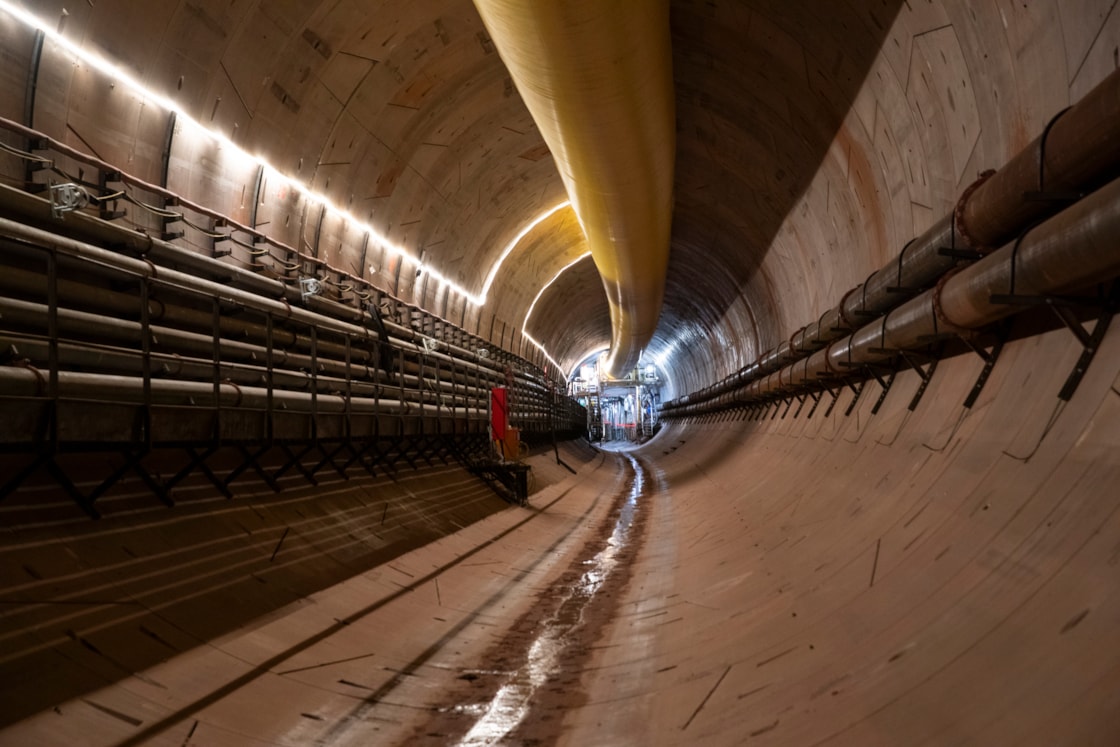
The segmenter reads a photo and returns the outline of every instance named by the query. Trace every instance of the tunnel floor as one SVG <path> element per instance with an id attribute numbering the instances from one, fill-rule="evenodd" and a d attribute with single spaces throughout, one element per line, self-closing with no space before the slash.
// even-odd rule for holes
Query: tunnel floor
<path id="1" fill-rule="evenodd" d="M 563 714 L 584 699 L 578 677 L 604 624 L 614 616 L 641 541 L 648 470 L 637 459 L 602 453 L 574 476 L 536 492 L 529 508 L 506 510 L 253 622 L 236 631 L 98 691 L 88 693 L 1 731 L 0 742 L 50 744 L 359 744 L 379 743 L 486 744 L 505 738 L 531 743 L 555 741 Z"/>

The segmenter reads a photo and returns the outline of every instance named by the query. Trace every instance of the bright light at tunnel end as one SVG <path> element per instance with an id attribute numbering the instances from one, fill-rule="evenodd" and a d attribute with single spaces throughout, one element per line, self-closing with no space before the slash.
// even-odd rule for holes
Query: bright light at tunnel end
<path id="1" fill-rule="evenodd" d="M 328 197 L 313 190 L 305 184 L 285 174 L 258 155 L 247 152 L 222 133 L 206 127 L 190 116 L 184 109 L 171 99 L 146 87 L 117 65 L 67 39 L 57 30 L 47 25 L 47 21 L 5 0 L 0 0 L 0 10 L 27 26 L 41 32 L 43 36 L 72 56 L 130 89 L 141 98 L 175 115 L 177 122 L 207 136 L 232 155 L 246 160 L 261 167 L 267 178 L 280 181 L 312 203 L 325 208 L 331 215 L 368 234 L 377 245 L 394 255 L 406 258 L 433 279 L 449 288 L 474 306 L 485 306 L 490 288 L 501 266 L 520 241 L 539 224 L 558 211 L 571 205 L 566 201 L 554 206 L 535 218 L 510 242 L 489 270 L 480 293 L 473 293 L 451 280 L 404 248 L 394 243 L 373 227 L 333 203 Z M 542 346 L 530 338 L 531 342 L 544 351 Z M 555 361 L 545 352 L 546 357 L 555 365 Z"/>

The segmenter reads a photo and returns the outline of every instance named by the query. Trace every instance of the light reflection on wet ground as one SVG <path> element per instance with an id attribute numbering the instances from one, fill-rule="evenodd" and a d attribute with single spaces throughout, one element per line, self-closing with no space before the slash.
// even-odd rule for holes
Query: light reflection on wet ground
<path id="1" fill-rule="evenodd" d="M 605 545 L 594 557 L 584 562 L 586 569 L 575 583 L 556 590 L 563 598 L 556 612 L 540 624 L 527 653 L 525 663 L 509 676 L 489 702 L 457 706 L 457 713 L 483 713 L 458 744 L 464 747 L 477 747 L 494 744 L 518 727 L 532 711 L 534 695 L 549 679 L 561 674 L 561 656 L 572 643 L 572 634 L 582 622 L 585 611 L 603 585 L 620 567 L 619 558 L 632 538 L 630 531 L 647 478 L 643 466 L 633 457 L 626 455 L 633 473 L 629 488 L 612 532 Z"/>

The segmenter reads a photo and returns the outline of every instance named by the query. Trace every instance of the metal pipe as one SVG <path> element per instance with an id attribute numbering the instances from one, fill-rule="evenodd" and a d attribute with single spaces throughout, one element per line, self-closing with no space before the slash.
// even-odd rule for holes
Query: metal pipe
<path id="1" fill-rule="evenodd" d="M 1070 108 L 1057 114 L 1043 133 L 990 178 L 982 183 L 959 207 L 958 214 L 962 227 L 978 248 L 997 247 L 1016 237 L 1026 226 L 1055 211 L 1056 207 L 1097 188 L 1116 175 L 1120 160 L 1120 70 L 1115 70 Z"/>
<path id="2" fill-rule="evenodd" d="M 134 344 L 141 334 L 141 325 L 136 322 L 108 317 L 102 314 L 58 308 L 59 334 L 99 342 Z M 152 325 L 153 345 L 163 355 L 160 359 L 182 365 L 181 355 L 197 356 L 200 361 L 212 352 L 213 336 L 156 325 Z M 0 297 L 0 314 L 7 329 L 37 333 L 45 330 L 49 310 L 46 305 L 9 298 Z M 267 349 L 250 343 L 222 338 L 218 341 L 223 362 L 237 361 L 252 365 L 242 368 L 259 376 L 266 372 L 257 365 L 269 360 Z M 351 363 L 351 374 L 386 387 L 396 378 L 410 388 L 420 388 L 421 380 L 416 374 L 420 367 L 417 363 L 406 362 L 403 378 L 367 365 Z M 313 364 L 309 356 L 274 350 L 272 358 L 277 378 L 293 370 L 297 387 L 306 390 L 305 371 L 310 371 Z M 344 362 L 328 358 L 321 358 L 316 362 L 320 371 L 344 378 L 347 370 Z M 499 380 L 497 376 L 482 377 L 487 385 L 472 392 L 477 398 L 488 394 L 488 385 Z M 453 372 L 453 380 L 465 384 L 469 377 L 465 370 Z M 82 365 L 94 365 L 96 361 L 88 359 Z M 451 386 L 450 378 L 445 385 Z"/>
<path id="3" fill-rule="evenodd" d="M 516 86 L 553 155 L 603 281 L 612 320 L 612 342 L 607 364 L 608 373 L 619 378 L 633 367 L 655 331 L 663 299 L 669 251 L 675 141 L 674 95 L 667 0 L 537 2 L 533 0 L 474 0 L 478 10 Z"/>
<path id="4" fill-rule="evenodd" d="M 807 362 L 787 366 L 766 377 L 754 380 L 732 399 L 738 404 L 819 384 L 821 378 L 850 375 L 855 367 L 877 363 L 892 356 L 892 351 L 914 349 L 939 332 L 977 330 L 1022 310 L 1021 305 L 993 302 L 992 295 L 1052 296 L 1082 289 L 1120 276 L 1120 253 L 1114 244 L 1120 232 L 1120 178 L 1036 227 L 1015 242 L 966 267 L 945 280 L 941 287 L 923 293 L 898 307 L 881 320 L 867 324 L 854 333 L 809 356 Z M 715 403 L 695 402 L 669 408 L 669 414 L 697 414 L 714 409 Z"/>
<path id="5" fill-rule="evenodd" d="M 762 354 L 751 377 L 768 375 L 794 360 L 810 355 L 898 305 L 914 294 L 930 287 L 938 278 L 962 263 L 962 254 L 972 250 L 986 251 L 1011 240 L 1033 223 L 1054 214 L 1086 192 L 1095 189 L 1120 170 L 1120 71 L 1114 71 L 1076 104 L 1057 115 L 1048 128 L 1001 169 L 980 179 L 963 194 L 954 213 L 944 217 L 907 245 L 896 258 L 844 295 L 839 304 L 794 334 L 788 342 Z M 687 400 L 693 404 L 739 386 L 726 378 L 719 387 Z M 674 403 L 666 403 L 668 413 Z"/>
<path id="6" fill-rule="evenodd" d="M 51 246 L 61 254 L 119 270 L 135 276 L 157 278 L 162 284 L 177 286 L 198 295 L 212 297 L 282 319 L 289 319 L 305 326 L 328 330 L 341 335 L 348 335 L 369 345 L 377 341 L 377 332 L 367 327 L 349 323 L 279 301 L 140 260 L 136 260 L 77 240 L 56 236 L 45 231 L 0 218 L 0 232 L 38 245 Z M 407 327 L 386 321 L 383 327 L 395 334 L 398 343 L 411 345 L 418 353 L 423 349 L 419 343 L 425 338 Z M 498 363 L 479 358 L 473 352 L 445 343 L 441 343 L 476 364 L 490 369 L 497 375 L 505 369 Z M 258 340 L 265 336 L 263 328 L 244 321 L 236 324 L 243 331 L 254 330 Z M 436 349 L 423 354 L 452 364 L 456 359 Z M 197 312 L 195 316 L 199 329 L 209 329 L 209 315 Z M 337 345 L 327 348 L 335 355 L 343 355 L 343 346 Z M 310 349 L 307 339 L 293 336 L 295 341 L 303 340 L 303 349 Z M 517 374 L 529 386 L 529 377 L 524 371 Z M 366 313 L 336 305 L 361 317 Z M 109 299 L 104 291 L 96 295 L 103 300 Z M 542 384 L 533 382 L 534 386 L 544 388 Z M 117 305 L 123 302 L 119 299 L 113 299 Z M 191 312 L 182 312 L 187 319 Z"/>
<path id="7" fill-rule="evenodd" d="M 59 362 L 62 368 L 133 376 L 143 374 L 143 354 L 138 350 L 119 347 L 63 342 L 59 345 Z M 204 381 L 213 377 L 214 363 L 205 359 L 171 354 L 152 353 L 151 357 L 154 377 Z M 426 385 L 427 391 L 442 398 L 475 399 L 480 401 L 489 395 L 489 387 L 454 386 L 450 379 L 437 382 L 422 382 L 418 376 L 407 374 L 404 378 L 406 386 L 418 392 Z M 38 366 L 48 359 L 49 343 L 46 339 L 13 335 L 0 332 L 0 348 Z M 263 366 L 241 364 L 224 361 L 219 365 L 220 380 L 228 380 L 240 385 L 256 385 L 266 380 L 267 369 Z M 273 373 L 276 388 L 308 391 L 312 385 L 312 377 L 304 370 L 275 369 Z M 388 377 L 379 371 L 372 371 L 375 375 L 369 379 L 351 378 L 350 387 L 354 395 L 373 396 L 388 384 Z M 319 376 L 315 380 L 319 392 L 339 392 L 345 389 L 347 381 L 339 376 Z M 353 367 L 352 372 L 355 376 L 369 370 L 362 367 Z"/>
<path id="8" fill-rule="evenodd" d="M 203 382 L 155 379 L 151 381 L 152 404 L 163 405 L 219 406 L 227 408 L 265 409 L 269 395 L 266 388 L 241 386 L 226 382 L 220 384 L 219 400 L 214 402 L 212 384 Z M 67 371 L 59 373 L 59 396 L 65 399 L 88 399 L 118 403 L 142 404 L 144 400 L 144 383 L 143 378 Z M 40 374 L 28 368 L 0 365 L 0 388 L 10 397 L 44 397 L 46 392 Z M 349 400 L 351 411 L 359 413 L 438 414 L 438 406 L 392 399 L 360 397 Z M 291 412 L 310 413 L 312 409 L 312 394 L 279 389 L 272 392 L 274 406 Z M 323 414 L 345 413 L 348 401 L 342 395 L 320 394 L 316 396 L 318 411 Z M 465 407 L 464 414 L 476 418 L 485 417 L 485 409 Z"/>
<path id="9" fill-rule="evenodd" d="M 332 320 L 343 320 L 365 325 L 373 321 L 371 312 L 318 296 L 301 299 L 298 289 L 283 282 L 256 274 L 248 270 L 218 261 L 145 234 L 129 231 L 80 213 L 75 213 L 67 217 L 70 228 L 78 227 L 81 233 L 114 246 L 119 246 L 154 261 L 158 265 L 169 264 L 204 278 L 217 279 L 226 290 L 247 292 L 250 296 L 276 300 L 285 310 L 304 311 L 297 304 L 307 304 L 306 313 L 322 315 Z M 474 344 L 474 349 L 468 349 L 445 340 L 441 341 L 450 352 L 469 359 L 500 374 L 504 371 L 504 363 L 496 359 L 505 355 L 503 350 L 494 358 L 483 358 L 478 355 L 478 348 L 490 349 L 491 345 L 475 335 L 467 335 Z M 33 205 L 45 212 L 45 202 L 40 198 L 28 195 L 5 185 L 0 185 L 0 201 L 22 214 L 34 213 Z M 421 344 L 425 337 L 405 324 L 399 324 L 390 319 L 382 319 L 381 324 L 390 336 L 415 345 Z M 431 317 L 429 313 L 392 298 L 394 303 L 414 314 Z M 19 236 L 36 244 L 35 237 Z M 437 320 L 448 328 L 454 327 L 444 320 Z M 277 318 L 288 318 L 283 313 Z M 54 238 L 54 233 L 44 232 Z"/>

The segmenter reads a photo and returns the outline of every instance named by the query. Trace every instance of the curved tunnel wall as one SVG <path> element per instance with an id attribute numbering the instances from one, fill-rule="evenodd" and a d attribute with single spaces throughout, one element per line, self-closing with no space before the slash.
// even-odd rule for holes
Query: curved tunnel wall
<path id="1" fill-rule="evenodd" d="M 979 171 L 1000 165 L 1038 134 L 1052 115 L 1082 95 L 1116 65 L 1109 3 L 974 8 L 967 4 L 886 2 L 861 9 L 826 2 L 792 10 L 776 3 L 678 3 L 672 9 L 679 137 L 672 262 L 665 314 L 648 352 L 652 358 L 675 352 L 678 393 L 697 389 L 743 366 L 811 320 L 946 212 Z M 27 5 L 44 23 L 109 58 L 198 120 L 332 199 L 447 278 L 476 294 L 501 251 L 539 214 L 564 200 L 564 191 L 544 145 L 468 3 L 388 4 L 360 13 L 327 3 L 287 7 L 250 3 L 222 11 L 185 3 L 132 8 L 126 3 L 65 9 L 59 2 Z M 265 179 L 254 212 L 256 169 L 179 124 L 172 139 L 166 180 L 171 189 L 264 230 L 485 335 L 495 312 L 513 339 L 537 290 L 570 260 L 563 246 L 548 258 L 526 243 L 498 274 L 491 297 L 503 300 L 481 307 L 466 303 L 409 261 L 366 246 L 362 235 L 282 183 Z M 33 110 L 27 112 L 27 79 L 34 61 L 34 38 L 20 23 L 4 25 L 7 68 L 2 113 L 155 182 L 162 181 L 161 155 L 168 137 L 168 115 L 47 42 L 39 59 Z M 562 318 L 535 334 L 559 361 L 596 346 L 596 340 L 559 341 Z"/>
<path id="2" fill-rule="evenodd" d="M 673 610 L 663 621 L 615 623 L 603 634 L 615 642 L 641 631 L 653 643 L 642 670 L 600 653 L 608 674 L 589 687 L 591 702 L 627 686 L 671 741 L 743 737 L 779 743 L 894 743 L 920 727 L 926 741 L 1106 744 L 1119 732 L 1116 680 L 1115 517 L 1117 335 L 1110 334 L 1074 400 L 1061 407 L 1054 396 L 1078 351 L 1071 335 L 1058 330 L 1010 343 L 973 411 L 960 408 L 981 363 L 970 355 L 943 361 L 919 409 L 906 409 L 917 378 L 904 374 L 874 417 L 866 394 L 847 417 L 848 392 L 831 415 L 673 426 L 645 454 L 665 472 L 666 498 L 650 502 L 653 523 L 627 599 Z M 1117 65 L 1120 13 L 1112 2 L 997 4 L 922 1 L 905 3 L 674 2 L 672 14 L 678 121 L 677 201 L 666 310 L 650 353 L 668 355 L 678 394 L 706 385 L 748 363 L 828 308 L 951 208 L 978 171 L 1001 165 Z M 452 280 L 474 289 L 492 260 L 534 215 L 565 198 L 550 159 L 467 2 L 385 2 L 373 8 L 333 4 L 99 4 L 24 3 L 70 37 L 115 59 L 237 142 L 354 209 Z M 34 126 L 156 182 L 168 118 L 46 45 L 36 80 Z M 417 279 L 415 264 L 376 256 L 356 267 L 360 238 L 319 220 L 297 193 L 264 184 L 256 222 L 292 245 L 310 244 L 396 293 L 486 331 L 493 308 L 478 309 Z M 256 170 L 190 133 L 175 136 L 167 183 L 174 189 L 248 222 Z M 23 121 L 34 36 L 0 13 L 4 62 L 0 115 Z M 517 329 L 533 296 L 567 261 L 559 249 L 553 262 L 512 262 L 490 291 Z M 568 320 L 557 310 L 543 316 L 531 333 L 564 362 L 594 346 L 601 324 L 565 338 Z"/>

